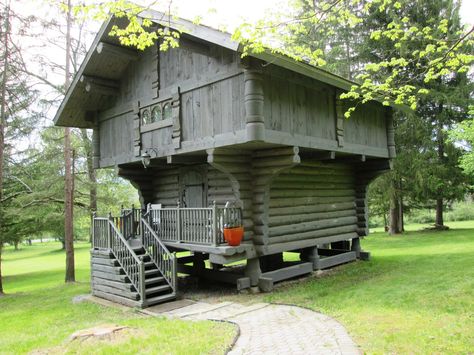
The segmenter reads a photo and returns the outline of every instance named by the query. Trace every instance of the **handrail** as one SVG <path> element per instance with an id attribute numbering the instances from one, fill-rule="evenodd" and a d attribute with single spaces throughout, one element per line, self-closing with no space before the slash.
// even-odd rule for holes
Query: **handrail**
<path id="1" fill-rule="evenodd" d="M 145 303 L 145 284 L 144 263 L 135 253 L 129 245 L 116 226 L 113 218 L 108 218 L 110 238 L 109 239 L 109 245 L 110 249 L 118 261 L 133 285 L 137 290 L 140 295 L 141 301 Z M 119 216 L 118 220 L 120 220 Z"/>
<path id="2" fill-rule="evenodd" d="M 176 242 L 205 245 L 217 246 L 225 243 L 223 235 L 223 231 L 224 227 L 242 225 L 242 212 L 240 208 L 236 207 L 218 207 L 214 204 L 212 207 L 200 208 L 181 208 L 179 205 L 175 208 L 159 208 L 153 209 L 149 206 L 148 211 L 143 215 L 148 221 L 152 229 L 162 241 L 169 242 Z"/>
<path id="3" fill-rule="evenodd" d="M 177 288 L 177 260 L 174 254 L 171 253 L 152 228 L 146 219 L 147 215 L 146 213 L 144 217 L 141 218 L 142 230 L 142 243 L 145 249 L 151 257 L 163 276 L 171 287 L 176 294 Z"/>

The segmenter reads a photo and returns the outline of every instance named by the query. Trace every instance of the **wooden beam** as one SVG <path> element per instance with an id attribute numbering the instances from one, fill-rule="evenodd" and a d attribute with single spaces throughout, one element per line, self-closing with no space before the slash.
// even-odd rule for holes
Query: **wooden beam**
<path id="1" fill-rule="evenodd" d="M 198 156 L 170 155 L 171 156 L 167 156 L 167 164 L 202 164 L 206 163 L 208 157 L 204 156 Z"/>
<path id="2" fill-rule="evenodd" d="M 106 95 L 107 96 L 117 96 L 120 94 L 119 93 L 118 89 L 112 87 L 106 86 L 92 82 L 87 82 L 85 85 L 85 91 L 89 93 Z"/>
<path id="3" fill-rule="evenodd" d="M 99 42 L 96 48 L 97 53 L 102 54 L 106 56 L 117 57 L 131 61 L 134 60 L 138 60 L 140 54 L 136 51 L 122 47 L 103 42 Z"/>
<path id="4" fill-rule="evenodd" d="M 314 159 L 319 161 L 334 160 L 336 157 L 336 152 L 334 151 L 317 151 L 315 152 L 311 152 L 302 154 L 303 158 L 307 158 Z M 304 159 L 303 162 L 305 161 Z"/>
<path id="5" fill-rule="evenodd" d="M 323 258 L 321 258 L 318 262 L 318 269 L 323 269 L 331 267 L 337 265 L 345 263 L 356 260 L 356 253 L 353 251 L 349 252 Z"/>
<path id="6" fill-rule="evenodd" d="M 313 270 L 313 263 L 309 262 L 299 264 L 290 266 L 273 271 L 262 273 L 258 281 L 258 285 L 261 290 L 265 292 L 269 292 L 272 291 L 274 283 L 288 279 L 298 276 L 311 273 Z"/>
<path id="7" fill-rule="evenodd" d="M 110 79 L 99 77 L 86 75 L 82 75 L 80 79 L 81 83 L 85 84 L 89 83 L 93 83 L 117 89 L 120 87 L 119 81 Z"/>
<path id="8" fill-rule="evenodd" d="M 337 158 L 336 161 L 337 162 L 351 163 L 353 162 L 355 163 L 366 162 L 366 155 L 362 155 L 346 155 L 342 157 Z"/>

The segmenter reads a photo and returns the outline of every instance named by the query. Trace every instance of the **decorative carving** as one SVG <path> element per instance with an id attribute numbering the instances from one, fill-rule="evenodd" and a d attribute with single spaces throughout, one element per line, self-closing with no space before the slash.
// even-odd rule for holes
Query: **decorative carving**
<path id="1" fill-rule="evenodd" d="M 339 147 L 343 147 L 344 145 L 344 118 L 342 101 L 340 98 L 340 94 L 341 94 L 338 90 L 336 93 L 335 103 L 336 105 L 336 138 Z"/>
<path id="2" fill-rule="evenodd" d="M 180 88 L 178 87 L 176 92 L 173 96 L 171 103 L 172 116 L 173 122 L 173 128 L 172 137 L 173 145 L 175 149 L 179 149 L 181 146 L 181 120 L 180 122 L 181 116 L 181 101 Z M 164 111 L 164 116 L 166 113 Z"/>
<path id="3" fill-rule="evenodd" d="M 388 107 L 385 114 L 386 116 L 387 138 L 388 154 L 391 159 L 396 157 L 395 138 L 395 134 L 393 122 L 393 109 L 389 107 Z"/>
<path id="4" fill-rule="evenodd" d="M 138 100 L 133 106 L 133 126 L 134 148 L 134 155 L 138 158 L 141 154 L 141 134 L 140 129 L 141 125 L 140 110 L 140 103 Z"/>

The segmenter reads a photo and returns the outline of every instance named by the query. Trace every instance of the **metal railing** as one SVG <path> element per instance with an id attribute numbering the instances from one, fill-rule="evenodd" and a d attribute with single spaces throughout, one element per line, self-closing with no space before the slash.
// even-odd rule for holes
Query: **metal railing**
<path id="1" fill-rule="evenodd" d="M 143 261 L 136 255 L 123 236 L 118 226 L 124 226 L 124 217 L 113 217 L 111 216 L 103 218 L 94 216 L 93 221 L 93 227 L 92 246 L 93 248 L 110 250 L 118 261 L 133 285 L 139 294 L 142 302 L 145 302 L 145 269 Z"/>
<path id="2" fill-rule="evenodd" d="M 159 238 L 153 229 L 152 229 L 147 220 L 148 215 L 146 213 L 141 220 L 142 239 L 142 243 L 152 260 L 156 265 L 165 279 L 172 288 L 173 292 L 176 293 L 177 289 L 177 261 L 175 255 L 171 253 Z"/>

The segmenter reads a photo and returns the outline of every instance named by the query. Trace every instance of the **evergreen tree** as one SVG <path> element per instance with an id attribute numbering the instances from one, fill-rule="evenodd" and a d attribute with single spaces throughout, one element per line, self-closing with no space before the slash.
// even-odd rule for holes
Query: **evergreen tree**
<path id="1" fill-rule="evenodd" d="M 460 56 L 470 54 L 470 44 L 459 42 L 462 31 L 459 15 L 460 2 L 451 0 L 398 1 L 399 5 L 382 11 L 379 7 L 365 7 L 373 2 L 344 1 L 344 9 L 360 19 L 350 26 L 348 22 L 328 15 L 328 5 L 325 1 L 313 2 L 302 0 L 299 4 L 297 17 L 302 18 L 315 13 L 322 19 L 327 16 L 325 21 L 303 21 L 297 26 L 290 26 L 285 41 L 294 49 L 308 48 L 302 53 L 316 53 L 319 49 L 328 69 L 349 79 L 369 80 L 375 83 L 383 83 L 391 77 L 391 85 L 401 87 L 409 83 L 411 92 L 417 92 L 418 103 L 413 114 L 396 113 L 395 117 L 397 152 L 393 171 L 381 178 L 376 187 L 370 190 L 369 199 L 378 201 L 377 206 L 389 206 L 390 216 L 390 234 L 403 232 L 403 208 L 435 207 L 437 212 L 436 226 L 443 227 L 443 209 L 446 203 L 462 197 L 467 188 L 466 180 L 458 166 L 459 150 L 447 139 L 446 132 L 466 117 L 472 91 L 472 84 L 464 71 L 442 75 L 434 80 L 427 80 L 425 74 L 433 64 L 429 54 L 432 49 L 432 37 L 437 33 L 444 36 L 446 43 L 457 43 Z M 431 36 L 421 36 L 415 41 L 393 41 L 399 34 L 391 31 L 398 23 L 411 24 L 413 28 L 424 29 Z M 389 63 L 395 61 L 403 62 L 403 66 L 381 65 L 372 70 L 374 63 Z M 382 198 L 374 196 L 375 191 L 381 191 L 380 185 L 386 192 Z M 417 60 L 411 60 L 407 53 L 418 53 Z M 391 101 L 390 95 L 386 93 L 384 100 Z M 398 71 L 396 76 L 391 75 L 394 70 Z M 373 98 L 382 92 L 375 92 Z M 385 198 L 389 203 L 380 202 Z"/>

